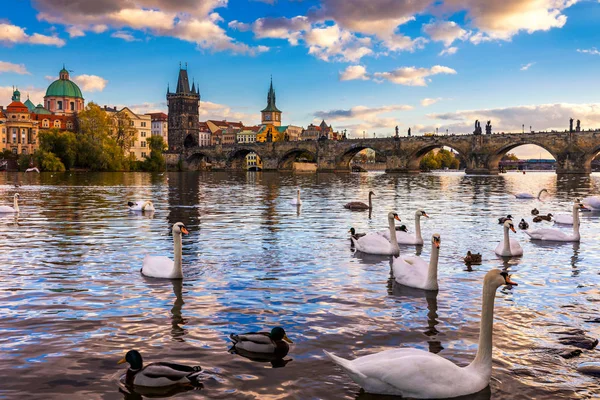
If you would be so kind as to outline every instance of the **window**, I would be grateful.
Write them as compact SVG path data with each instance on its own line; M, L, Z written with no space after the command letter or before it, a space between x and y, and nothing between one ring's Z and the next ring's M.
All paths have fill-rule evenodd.
M141 152L141 155L144 159L146 156L146 152Z
M71 129L73 128L73 124L72 121L67 121L67 125L66 123L67 129Z
M73 111L75 110L75 104L74 102L70 102L70 110Z
M16 115L12 115L12 118L15 119L16 117Z
M54 123L54 127L56 128L60 128L61 126L60 120L55 120Z
M146 137L146 132L141 132L141 137Z
M58 110L62 110L63 109L62 105L62 101L57 101Z
M27 117L24 115L22 115L21 118L24 119Z
M141 141L141 147L146 147L146 141Z
M42 122L42 126L46 128L50 127L49 126L49 120L45 119Z
M146 122L141 122L141 127L146 127Z
M15 147L13 147L12 150L13 154L18 154L18 149Z
M15 128L13 128L12 135L12 143L16 143L17 141L17 129Z
M135 126L135 125L134 121L130 121L130 126L133 126L131 127Z
M27 154L27 148L23 147L22 150L22 154Z

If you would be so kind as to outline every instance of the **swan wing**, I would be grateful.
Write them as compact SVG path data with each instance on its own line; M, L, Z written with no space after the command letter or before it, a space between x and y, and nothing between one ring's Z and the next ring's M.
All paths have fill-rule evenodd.
M396 231L396 235L397 243L400 244L422 244L422 241L419 241L415 235L402 231ZM390 239L390 235L389 230L384 230L386 231L381 231L377 233L379 234L389 241Z
M375 232L370 232L365 235L357 240L353 239L355 246L356 250L361 252L370 254L389 255L393 253L389 240L386 239L381 235Z
M473 393L484 388L488 383L482 379L478 379L448 360L430 352L414 349L394 349L358 358L352 361L347 360L325 352L329 357L344 370L353 380L364 388L366 392L378 394L399 395L407 397L430 398L455 397L461 395Z
M142 274L149 277L160 278L170 278L174 270L174 261L169 258L165 256L154 256L146 255L143 261Z
M17 211L13 208L14 207L9 206L0 206L0 213L13 213Z
M518 193L514 196L518 199L532 199L536 197L528 193Z
M583 199L582 198L582 203L587 206L594 209L600 209L600 196L591 196Z
M418 288L423 288L427 279L428 265L424 260L417 256L407 256L403 257L394 257L392 265L392 269L394 274L394 279L399 283L403 285Z
M368 205L362 202L354 201L356 202L350 202L344 205L344 208L349 209L368 209L369 207Z
M564 214L559 214L555 216L554 217L554 221L556 224L573 225L573 217L572 215Z
M509 241L511 252L512 255L514 256L518 256L523 255L523 250L521 246L517 240L515 239L510 238Z
M575 239L573 235L564 232L556 229L546 228L541 229L524 231L534 240L557 241L574 241Z

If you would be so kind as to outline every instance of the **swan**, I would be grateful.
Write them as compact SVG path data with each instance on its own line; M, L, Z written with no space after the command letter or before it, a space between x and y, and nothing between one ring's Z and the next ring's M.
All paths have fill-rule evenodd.
M429 218L426 212L422 210L417 210L415 213L415 233L414 235L404 231L396 232L396 239L399 244L422 245L424 242L421 234L420 221L421 217ZM390 235L388 231L380 232L380 234L390 241Z
M592 209L595 210L600 210L600 196L588 196L590 197L583 198L581 202L587 207Z
M400 396L414 398L451 398L476 393L488 386L492 372L492 345L494 301L496 289L503 285L517 285L506 272L491 270L485 276L483 284L482 307L478 350L474 359L467 367L460 367L449 360L428 351L410 348L401 348L388 350L358 358L350 361L324 351L331 360L338 365L358 384L368 393Z
M533 199L537 198L533 195L529 193L524 193L519 193L515 194L515 197L518 199ZM547 189L541 189L537 196L538 201L542 199L540 197L543 192L544 192L548 193Z
M507 220L503 225L504 229L504 239L496 246L495 253L500 256L523 256L523 250L517 240L509 238L509 229L516 233L513 222L511 220Z
M152 202L148 200L144 200L146 201L142 201L132 202L130 201L127 203L130 211L156 211Z
M571 234L566 233L557 229L545 228L525 231L526 234L529 235L532 240L555 241L566 242L579 242L580 238L579 227L580 227L579 214L579 209L587 209L584 205L578 201L575 201L572 208L573 228L573 233Z
M18 198L19 200L20 196L17 192L14 196L14 205L13 207L9 206L0 206L0 213L19 213Z
M344 208L352 210L371 210L372 208L372 196L376 194L372 191L369 191L369 203L368 205L362 202L354 201L356 202L350 202L344 205Z
M172 232L174 244L174 261L165 256L154 256L146 255L143 262L141 273L145 276L154 278L183 279L182 266L182 234L187 234L189 233L184 224L180 222L173 225Z
M394 221L395 220L401 221L396 212L388 212L389 234L392 240L387 239L378 232L371 232L358 239L351 237L351 239L357 251L369 254L386 255L392 255L399 256L399 247L396 238L396 233Z
M393 274L396 282L405 286L427 290L438 290L437 276L438 272L439 246L441 242L440 235L436 233L432 235L432 251L430 257L429 264L419 256L407 256L394 258L392 265Z
M35 172L40 173L39 169L36 167L31 168L26 169L25 173L26 172Z
M174 385L196 384L202 369L198 366L190 367L185 365L163 362L151 363L144 367L141 354L135 350L131 350L116 364L128 363L129 365L125 378L125 384L130 385L158 388L159 387L166 387Z
M292 199L290 203L293 205L297 205L298 206L302 205L302 202L300 198L300 189L297 189L297 198Z

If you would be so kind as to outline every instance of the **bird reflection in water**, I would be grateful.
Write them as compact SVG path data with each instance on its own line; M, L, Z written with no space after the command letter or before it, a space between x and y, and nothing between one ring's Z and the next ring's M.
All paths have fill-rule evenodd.
M232 354L237 354L252 361L256 362L267 363L271 363L273 368L279 368L284 367L290 362L294 360L290 358L285 360L286 354L282 356L281 355L258 353L250 352L243 349L236 348L235 344L228 351Z
M174 396L181 393L193 390L200 390L204 386L200 383L194 386L192 385L177 385L161 388L157 388L137 386L124 386L119 387L119 392L123 395L123 399L128 400L141 400L147 398L165 398Z
M491 389L489 385L479 392L464 396L454 397L453 396L452 400L491 400ZM355 400L397 400L402 399L397 396L379 395L367 393L362 389L360 389L355 398Z
M173 287L173 291L176 298L175 299L171 312L172 315L171 320L172 326L171 330L171 334L174 340L182 342L184 341L183 337L186 333L186 330L180 325L184 325L187 321L183 318L182 313L182 306L186 303L184 303L182 295L183 281L182 279L171 280Z
M428 312L427 315L427 327L423 333L428 337L429 352L436 354L443 350L443 346L441 345L441 341L437 340L437 336L439 332L436 327L439 323L437 320L438 316L437 311L438 307L437 300L438 291L417 289L401 285L396 282L392 276L388 282L388 294L397 297L407 297L412 299L417 298L426 298Z

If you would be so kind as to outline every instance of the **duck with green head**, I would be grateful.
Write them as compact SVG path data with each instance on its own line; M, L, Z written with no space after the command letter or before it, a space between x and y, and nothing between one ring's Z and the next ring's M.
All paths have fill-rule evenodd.
M141 354L136 350L130 350L117 364L128 363L129 365L125 378L125 383L130 386L132 385L155 388L168 387L175 385L184 385L197 384L199 376L202 370L199 366L192 367L179 364L163 362L152 363L144 366Z
M252 332L240 334L231 334L230 336L235 348L241 349L251 353L262 354L273 354L281 357L285 357L289 351L289 344L293 343L287 336L285 330L281 327L275 327L269 332Z

